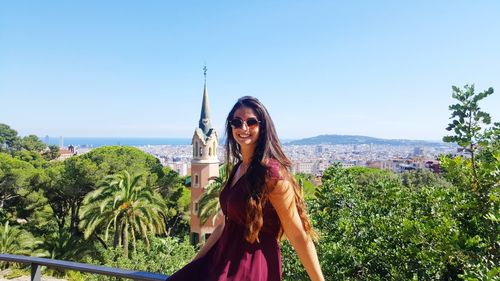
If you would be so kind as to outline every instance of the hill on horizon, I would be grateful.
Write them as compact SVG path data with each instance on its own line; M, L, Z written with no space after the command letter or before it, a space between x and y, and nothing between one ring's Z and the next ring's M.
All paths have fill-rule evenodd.
M290 141L285 143L285 145L312 145L329 144L333 145L346 144L368 144L387 145L400 146L404 145L423 146L441 146L446 144L444 142L434 141L417 140L397 139L384 139L365 136L353 135L339 135L333 134L331 135L321 135L313 137Z

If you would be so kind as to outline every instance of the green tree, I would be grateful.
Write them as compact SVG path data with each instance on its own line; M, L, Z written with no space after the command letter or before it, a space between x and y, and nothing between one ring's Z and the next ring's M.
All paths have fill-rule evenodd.
M190 190L185 185L185 178L180 177L177 172L169 168L164 168L162 177L158 179L158 191L162 196L165 201L168 208L171 212L166 222L168 234L181 238L189 234L190 206Z
M58 146L54 145L49 145L48 148L48 150L43 154L46 159L49 160L53 160L59 157L60 155L60 151Z
M455 132L455 134L443 137L443 142L453 142L464 148L471 156L472 173L474 181L473 189L480 189L477 170L476 159L476 152L484 139L484 125L488 125L492 122L489 114L481 110L479 106L480 101L495 92L491 87L487 90L476 94L474 85L465 85L463 90L455 86L452 87L453 91L452 97L458 101L457 103L449 106L449 108L452 112L452 116L449 118L454 120L448 126L446 130Z
M22 150L12 151L11 155L15 158L29 163L35 167L36 168L45 168L48 164L47 160L40 153L36 151L32 151L26 150Z
M460 193L464 198L461 204L455 204L455 216L459 223L462 236L466 246L474 245L464 254L468 259L462 263L463 273L461 277L466 280L488 280L488 275L500 273L500 267L496 266L500 263L500 246L498 242L500 238L500 219L499 215L500 209L500 123L496 122L490 128L484 128L492 122L490 115L480 109L479 102L494 92L492 88L478 94L474 93L474 86L465 86L465 92L455 87L453 97L460 102L451 106L453 122L448 126L447 130L453 130L454 135L444 137L443 141L455 142L470 154L470 158L458 156L454 157L444 156L440 158L444 177L458 187Z
M110 248L103 250L88 258L88 263L103 265L120 268L126 268L132 270L137 270L171 275L189 262L195 254L195 248L190 244L188 239L184 240L180 240L174 237L166 237L164 238L149 236L150 244L148 248L143 241L137 241L137 251L130 253L130 257L124 256L123 252L123 248ZM84 280L104 280L102 281L115 280L104 276L88 275Z
M46 144L41 141L36 135L29 135L23 138L22 138L20 143L21 149L28 150L28 151L41 152L46 148Z
M97 148L88 153L81 155L69 158L62 162L50 163L45 170L44 180L39 186L48 200L58 225L59 231L63 231L67 223L71 232L78 235L79 229L80 210L84 196L97 188L97 183L108 175L118 173L118 171L126 169L138 173L145 174L146 182L147 186L152 186L156 184L157 178L163 176L163 171L158 159L136 148L131 147L112 146Z
M17 131L11 128L6 124L0 123L0 152L7 152L19 142L19 139Z
M36 239L28 232L19 228L18 226L11 227L8 221L0 226L0 253L5 253L23 255L28 255L28 256L39 253L34 251L35 247L41 243L40 241ZM0 268L6 265L2 262L0 262Z
M197 215L200 217L200 223L203 225L211 217L214 223L218 214L221 213L221 208L219 198L220 193L222 188L228 179L225 164L219 166L219 177L213 177L209 179L211 181L205 189L205 190L198 202L199 206Z
M53 232L46 236L43 242L39 247L39 249L42 249L45 254L44 256L52 259L80 261L87 256L88 256L95 252L95 248L91 242L83 240L82 238L71 234L70 232L66 230L59 231Z
M79 225L79 214L83 199L87 193L95 189L99 180L105 176L91 160L79 156L69 158L62 162L52 162L50 166L46 169L44 177L39 186L48 200L48 202L52 209L60 232L68 226L71 232L75 234L79 232L78 223Z
M11 128L7 124L0 123L0 152L8 152L12 154L16 151L26 150L41 153L47 146L35 135L29 135L23 138L19 137L17 131Z
M39 171L30 164L22 160L16 159L5 153L0 153L0 221L4 220L6 216L13 218L27 218L31 211L29 207L33 203L33 200L39 200L31 196L34 192L33 187L37 182L39 178Z
M156 185L157 179L163 177L163 167L158 159L151 155L146 153L135 147L117 146L107 146L94 149L88 153L81 155L82 158L87 159L94 163L104 175L111 175L126 170L133 174L144 174L147 184L152 186Z
M64 162L53 162L44 172L44 176L38 188L43 191L46 198L48 199L48 203L52 211L53 217L57 224L59 232L63 231L66 226L67 218L70 212L71 207L71 203L69 199L65 189L66 185L64 181Z
M151 187L144 185L141 181L142 175L131 176L127 171L112 176L108 176L101 186L88 194L83 201L84 205L80 215L81 219L80 226L84 231L84 238L88 238L102 227L105 229L104 235L106 240L111 229L115 230L113 247L123 246L124 255L128 257L129 243L129 234L132 238L132 245L135 253L136 247L136 233L141 234L147 246L149 246L148 233L165 233L165 228L164 215L167 208L159 193L153 191Z

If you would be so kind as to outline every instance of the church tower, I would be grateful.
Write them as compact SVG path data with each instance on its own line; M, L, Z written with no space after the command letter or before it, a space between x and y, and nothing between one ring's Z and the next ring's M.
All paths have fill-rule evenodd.
M206 79L206 73L207 69L205 65L204 70L205 79L203 97L200 119L198 126L195 130L192 140L193 154L191 165L191 220L190 224L191 236L191 242L196 245L200 242L204 242L213 231L217 222L214 224L210 218L204 225L201 225L200 219L197 215L199 206L198 202L213 177L219 177L219 161L217 157L218 143L218 139L217 134L211 123L210 116L210 111Z

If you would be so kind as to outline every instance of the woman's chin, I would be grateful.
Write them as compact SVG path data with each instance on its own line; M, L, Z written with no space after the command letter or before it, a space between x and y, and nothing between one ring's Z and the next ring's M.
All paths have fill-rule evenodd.
M239 146L247 146L254 145L254 142L250 139L241 139L239 141L238 139L238 143L241 145Z

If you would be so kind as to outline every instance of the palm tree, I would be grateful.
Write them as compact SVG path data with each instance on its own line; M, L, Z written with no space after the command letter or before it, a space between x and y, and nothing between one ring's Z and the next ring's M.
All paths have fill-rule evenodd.
M205 224L208 219L212 216L212 223L214 223L216 219L218 214L221 212L221 208L219 200L219 195L222 188L227 180L227 174L225 164L219 165L219 176L210 178L211 182L206 188L204 192L199 201L198 217L200 217L200 221L201 225Z
M96 190L89 193L84 199L80 217L81 219L80 228L84 230L84 236L86 240L95 232L103 227L105 235L104 240L107 241L110 229L114 229L114 236L113 247L123 246L124 256L128 256L129 238L131 234L134 253L136 249L136 233L140 234L145 241L147 247L149 248L148 232L156 233L165 233L165 225L164 218L167 208L160 194L154 191L151 187L143 185L141 181L142 174L132 176L126 171L106 177L102 184Z
M72 235L69 231L65 230L62 230L55 232L46 237L44 243L39 247L44 250L46 254L45 256L52 259L65 260L71 260L78 261L82 259L83 257L88 256L95 252L95 248L94 248L92 243L85 241L80 237Z
M8 221L2 226L0 226L0 253L5 253L23 255L33 255L38 256L39 252L32 250L42 242L34 238L32 234L16 226L12 227L10 226ZM0 261L0 268L4 267L6 263Z

